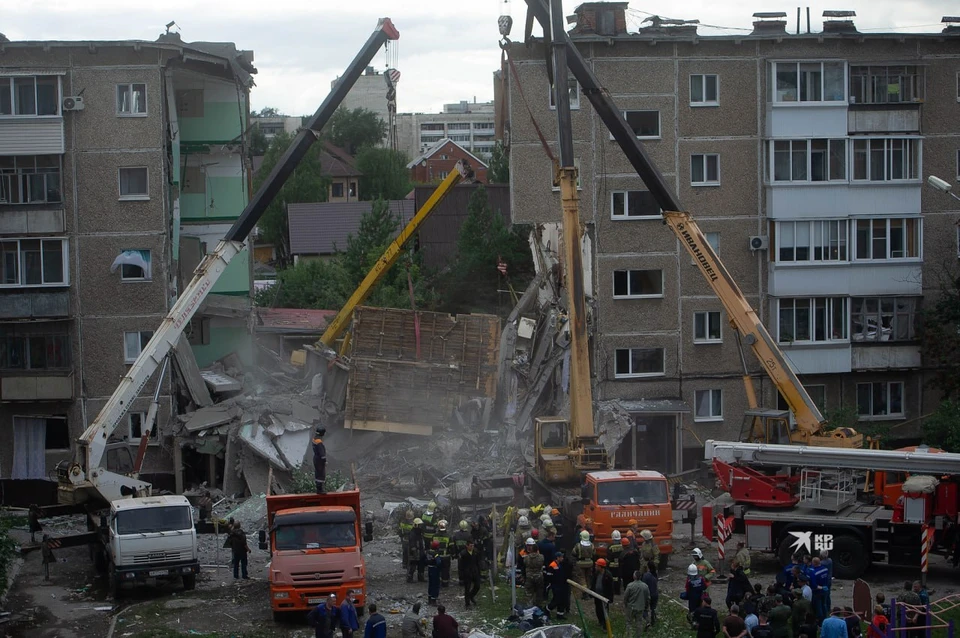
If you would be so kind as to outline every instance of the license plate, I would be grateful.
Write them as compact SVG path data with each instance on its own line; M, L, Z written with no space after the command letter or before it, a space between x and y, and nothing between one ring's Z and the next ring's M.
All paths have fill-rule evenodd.
M147 572L150 577L166 576L169 573L168 570L155 570Z
M317 605L323 602L325 600L322 598L308 598L307 602L311 605Z

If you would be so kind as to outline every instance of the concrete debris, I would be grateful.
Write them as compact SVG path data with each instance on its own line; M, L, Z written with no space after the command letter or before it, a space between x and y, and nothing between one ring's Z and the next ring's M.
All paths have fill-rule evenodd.
M213 405L213 402L199 368L191 346L186 335L182 333L177 342L171 350L174 362L187 389L191 399L195 406L202 407Z
M242 383L239 381L225 374L212 371L204 370L201 375L210 391L217 394L222 394L230 392L237 392L242 390Z
M254 453L267 461L277 469L282 470L289 469L275 446L272 439L261 425L257 423L246 423L241 426L239 433L240 440Z
M212 406L203 408L187 415L183 415L179 418L184 422L184 427L190 432L196 432L217 426L227 424L239 418L241 414L241 410L235 405L222 403Z
M634 429L635 424L633 419L618 399L598 402L595 418L597 432L599 433L599 443L606 449L609 466L612 470L616 454L624 439Z

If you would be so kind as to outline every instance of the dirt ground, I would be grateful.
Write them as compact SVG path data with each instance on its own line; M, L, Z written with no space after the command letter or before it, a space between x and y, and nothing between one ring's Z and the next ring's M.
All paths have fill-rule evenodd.
M0 620L0 633L11 638L50 638L167 636L217 633L238 636L311 636L312 632L301 619L292 618L282 624L273 621L268 602L268 587L265 575L267 555L256 548L255 530L251 530L250 581L235 581L228 566L228 550L219 550L221 568L216 569L217 543L212 536L201 540L202 568L195 592L185 592L178 586L143 588L127 592L119 601L108 597L104 580L96 578L86 547L56 551L57 563L51 566L50 581L44 581L40 553L28 554L3 611L11 613ZM398 635L402 613L418 600L426 603L426 583L407 584L400 562L400 548L396 537L382 529L380 537L363 547L367 564L369 601L376 602L388 620L391 636ZM464 627L476 627L491 633L503 626L503 618L464 609L462 596L454 575L453 587L442 592L440 600ZM676 545L679 555L671 558L669 567L661 575L661 595L674 596L681 590L689 548L689 524L678 525ZM874 591L883 590L889 598L900 590L904 581L920 577L914 570L875 565L864 577ZM942 557L933 557L928 580L932 600L960 592L960 579ZM752 580L766 584L772 581L778 565L772 556L754 554ZM837 580L834 585L833 604L852 605L853 582ZM716 556L715 546L698 538L698 544L712 561ZM424 604L422 615L432 615L433 611ZM501 601L509 589L500 585ZM27 533L14 531L26 539Z

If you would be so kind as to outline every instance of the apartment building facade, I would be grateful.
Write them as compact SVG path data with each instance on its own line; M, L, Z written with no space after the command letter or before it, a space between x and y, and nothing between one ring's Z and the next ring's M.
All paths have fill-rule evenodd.
M927 387L917 336L919 312L944 269L957 266L957 209L952 199L922 186L927 174L955 176L960 146L956 125L960 63L957 34L860 34L850 19L825 21L823 33L788 35L784 19L758 21L751 35L704 37L692 26L657 25L627 34L622 16L626 3L588 3L580 6L571 36L689 212L693 214L748 299L782 347L810 394L829 412L845 406L856 410L863 427L904 423L930 411L941 398ZM573 136L581 174L580 210L589 243L593 279L591 351L595 393L599 399L621 399L638 423L639 461L668 473L692 468L702 456L702 440L738 437L747 403L737 342L720 303L669 230L661 224L660 210L577 86L571 81ZM518 222L558 222L561 209L557 189L551 194L551 168L511 74L508 79L512 209ZM556 126L541 40L529 47L517 42L509 49L534 116L549 137ZM758 387L761 406L778 407L777 392L748 351L745 364Z
M75 441L101 409L166 314L205 250L213 250L224 228L243 210L248 194L242 149L253 55L226 43L182 43L177 35L165 35L156 42L4 42L0 70L0 426L0 478L33 479L50 477L58 462L73 459ZM176 408L169 371L148 381L114 439L135 448L149 403L157 392L160 409L143 472L169 472L171 456L163 435ZM198 318L190 337L201 366L243 346L239 335L247 335L244 322L212 315ZM239 256L214 288L216 294L249 298L249 258ZM108 461L123 469L130 455L110 453Z
M496 143L494 109L493 102L462 102L445 104L442 113L402 113L397 116L398 126L398 142L400 149L411 159L417 157L442 140L448 138L484 161L489 161L493 148Z

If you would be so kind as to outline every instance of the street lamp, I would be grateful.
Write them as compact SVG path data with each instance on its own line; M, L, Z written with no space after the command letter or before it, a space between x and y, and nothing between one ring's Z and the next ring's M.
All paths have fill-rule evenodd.
M960 196L953 192L951 184L945 180L933 175L930 175L927 180L927 184L931 187L937 190L950 195L955 199L960 200Z

